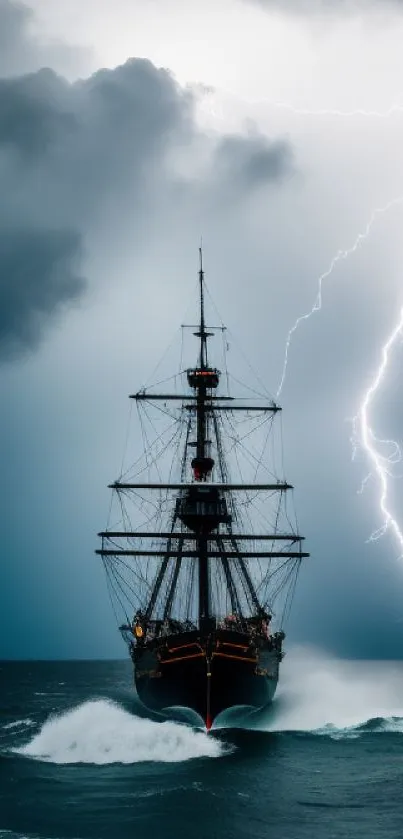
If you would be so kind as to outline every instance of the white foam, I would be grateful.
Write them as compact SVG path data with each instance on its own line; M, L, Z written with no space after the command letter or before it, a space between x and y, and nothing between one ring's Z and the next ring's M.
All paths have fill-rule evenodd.
M16 833L10 830L1 830L0 828L0 839L3 839L3 837L7 837L7 839L38 839L40 838L31 834L29 835L25 833L24 834Z
M18 834L8 830L1 830L0 828L0 839L2 839L2 837L7 837L7 839L29 839L29 837L25 834Z
M158 723L134 716L115 703L105 700L96 700L87 702L65 713L47 720L38 734L26 745L13 751L26 756L58 764L81 763L104 764L119 763L128 764L146 761L177 762L202 757L219 757L223 752L223 746L212 737L202 732L196 732L186 726L170 721Z
M335 736L344 734L349 737L368 721L374 720L374 731L386 731L403 732L403 662L364 662L336 660L325 653L306 648L293 648L282 665L279 691L271 711L267 712L263 725L258 722L257 727L270 731L306 731Z
M38 836L37 834L29 834L25 833L21 834L7 829L4 830L0 829L0 839L3 839L3 837L7 837L7 839L46 839L42 836Z
M381 731L385 731L391 733L403 733L403 718L391 717L389 718L385 718L378 723L377 730Z
M9 723L3 726L3 730L7 730L19 727L28 727L34 725L34 721L28 718Z

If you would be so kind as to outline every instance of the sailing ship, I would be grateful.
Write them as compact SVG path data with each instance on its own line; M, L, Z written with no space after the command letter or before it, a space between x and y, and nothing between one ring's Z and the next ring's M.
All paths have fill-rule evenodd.
M291 517L287 501L293 486L276 473L272 462L265 464L269 436L282 409L272 398L251 396L234 396L221 384L221 372L210 363L210 339L225 327L205 326L205 281L201 250L198 277L199 321L193 333L199 342L197 364L180 371L182 392L157 392L145 387L130 397L140 413L153 405L168 423L168 432L162 432L152 419L148 430L141 424L144 450L142 458L110 485L119 511L119 530L113 524L99 534L103 546L96 551L104 562L111 595L125 616L119 628L132 658L137 697L147 710L167 717L183 719L183 713L189 711L191 721L202 722L208 731L221 714L235 708L262 709L272 701L277 685L285 635L282 623L288 613L302 559L310 555L302 551L303 539ZM240 447L251 467L247 480L236 452ZM161 475L161 465L172 454L167 478ZM259 436L261 449L247 445L254 434ZM263 483L258 476L264 469L266 478ZM154 430L154 438L150 443L149 428ZM237 480L230 475L239 468Z

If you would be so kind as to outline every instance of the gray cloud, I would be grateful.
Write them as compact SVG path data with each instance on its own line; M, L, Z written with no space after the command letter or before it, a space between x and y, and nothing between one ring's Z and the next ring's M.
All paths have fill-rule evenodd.
M228 178L232 183L239 182L246 186L263 186L269 181L280 181L293 172L293 156L290 144L283 140L269 142L265 136L258 134L252 134L246 137L237 135L225 137L220 143L216 153L216 163L218 171L224 179Z
M213 203L215 199L241 201L246 194L257 187L280 181L292 170L291 148L286 141L269 142L263 135L229 136L219 140L206 136L195 126L193 96L179 87L167 71L157 69L147 60L133 59L112 70L100 70L87 79L70 83L50 69L0 80L0 224L3 232L0 241L0 264L2 316L0 320L0 358L8 359L33 348L39 343L48 323L60 308L79 298L86 286L81 277L85 269L81 259L88 239L111 212L114 218L126 216L130 201L133 235L148 225L169 202L172 190L180 188L188 203L198 202L201 196ZM13 42L22 39L30 15L27 8L0 0L0 9ZM177 163L183 151L196 155L201 146L208 165L202 181L192 174L187 177L177 175Z
M63 111L61 103L64 86L61 80L50 70L43 70L32 75L9 79L0 79L0 147L7 148L24 155L45 156L51 144L62 138L76 124L73 115Z
M46 41L42 42L33 32L33 25L35 21L33 10L27 5L19 0L0 0L0 76L12 76L37 70L44 66L52 66L63 72L70 72L73 66L80 67L85 63L86 51L73 47L59 41L53 42Z
M3 230L0 235L0 358L9 359L20 353L22 347L33 349L39 343L44 323L62 307L80 295L84 288L84 282L75 267L81 247L81 240L78 234L65 231L39 231L19 229L9 232Z
M70 297L75 300L85 287L77 280L76 266L83 250L83 240L102 204L114 197L126 180L138 198L141 191L140 182L148 167L158 168L171 131L185 132L188 104L166 72L157 70L147 61L133 61L114 71L101 71L86 81L71 85L50 70L0 81L0 166L2 189L0 203L0 219L3 230L0 249L2 317L0 321L0 354L9 359L12 345L14 355L38 343L47 321Z
M29 52L30 50L28 37L26 33L33 16L32 11L24 4L13 2L9 0L0 0L0 73L10 75L23 69L21 65L21 53L25 50Z

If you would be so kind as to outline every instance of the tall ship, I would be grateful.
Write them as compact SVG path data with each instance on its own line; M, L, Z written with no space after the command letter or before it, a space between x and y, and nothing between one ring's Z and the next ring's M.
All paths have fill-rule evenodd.
M205 320L205 283L201 248L198 278L199 322L190 328L198 343L196 366L180 367L172 388L144 387L130 397L139 417L134 459L110 487L113 493L108 528L100 533L101 547L95 552L102 557L119 627L130 651L137 697L147 710L167 718L185 719L210 729L214 721L235 709L262 709L273 700L283 656L284 622L288 614L304 552L290 501L293 487L285 480L274 434L282 410L276 401L252 386L252 377L242 384L225 369L224 374L210 362L211 338L225 332L223 325L208 327ZM234 383L240 385L240 395L231 394Z

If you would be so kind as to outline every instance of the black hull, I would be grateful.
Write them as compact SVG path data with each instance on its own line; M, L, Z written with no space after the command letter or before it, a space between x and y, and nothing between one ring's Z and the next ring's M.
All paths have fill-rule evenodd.
M252 709L259 709L271 703L276 689L281 654L268 643L261 644L260 649L252 651L235 642L215 643L211 649L199 639L192 644L178 643L161 654L161 649L151 649L145 646L133 656L135 684L139 699L149 710L175 717L179 706L195 712L203 720L208 730L219 714L236 706L248 706Z

